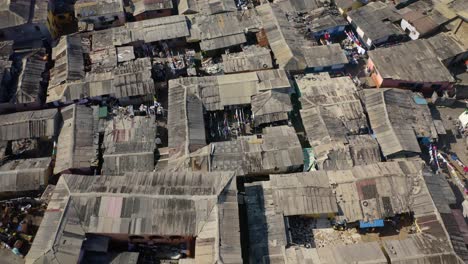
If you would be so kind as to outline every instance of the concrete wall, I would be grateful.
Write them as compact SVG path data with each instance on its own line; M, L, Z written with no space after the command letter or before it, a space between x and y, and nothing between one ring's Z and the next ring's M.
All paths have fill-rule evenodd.
M409 34L408 34L411 39L414 40L418 39L420 36L420 34L414 26L410 24L411 23L404 19L403 18L400 24L401 28L406 32L407 31L409 31Z

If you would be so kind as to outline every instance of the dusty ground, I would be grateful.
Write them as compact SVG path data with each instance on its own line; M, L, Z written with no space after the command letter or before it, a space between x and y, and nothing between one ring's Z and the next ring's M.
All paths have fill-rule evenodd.
M355 228L351 228L343 231L337 231L332 228L327 228L325 229L314 229L314 243L315 247L320 248L330 246L345 245L356 244L362 242L362 237Z
M0 248L0 264L21 264L25 263L25 260L22 258L13 254L10 249Z
M464 164L468 164L468 157L467 148L463 137L458 136L455 125L459 115L465 110L465 102L459 101L451 107L431 107L432 113L434 118L442 120L447 131L447 136L441 137L439 146L440 148L445 147L449 150L457 154L457 155Z
M468 157L467 146L465 142L465 138L459 135L457 131L456 124L459 115L465 110L466 106L465 101L457 101L453 106L449 107L431 106L431 112L434 118L442 121L447 132L447 135L440 137L438 146L440 150L446 153L451 152L455 153L462 162L466 165L468 165ZM464 199L463 188L457 184L453 177L448 179L457 198L457 203L460 204ZM467 176L460 174L460 176L468 177Z

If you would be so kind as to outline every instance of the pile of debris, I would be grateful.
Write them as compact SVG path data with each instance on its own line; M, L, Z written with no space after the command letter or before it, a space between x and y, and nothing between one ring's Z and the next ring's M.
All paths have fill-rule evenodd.
M298 245L302 245L306 247L310 247L314 242L314 238L313 231L317 226L316 220L312 218L300 217L289 217L288 220L291 233L291 238L293 243Z
M345 245L356 244L361 242L361 236L358 231L354 228L347 229L342 231L337 231L332 228L325 229L313 229L314 237L314 241L316 248L322 248L328 246Z
M30 247L32 241L42 220L42 218L47 207L46 203L40 199L28 197L22 197L13 199L0 201L0 212L1 216L0 221L0 239L2 248L10 249L15 255L22 256L26 255Z
M213 58L207 58L202 60L202 66L201 70L205 72L210 75L224 74L224 65L221 59Z

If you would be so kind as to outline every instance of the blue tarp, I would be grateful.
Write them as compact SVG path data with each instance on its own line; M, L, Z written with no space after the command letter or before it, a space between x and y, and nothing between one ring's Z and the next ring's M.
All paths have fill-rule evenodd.
M427 137L423 137L421 140L422 144L428 146L431 142L431 140Z
M361 220L360 223L360 228L364 228L379 227L383 227L384 225L384 220L382 219L377 219L372 221L366 222Z
M417 95L414 95L413 98L416 104L421 105L426 105L428 104L426 100L424 99L426 98L423 98Z

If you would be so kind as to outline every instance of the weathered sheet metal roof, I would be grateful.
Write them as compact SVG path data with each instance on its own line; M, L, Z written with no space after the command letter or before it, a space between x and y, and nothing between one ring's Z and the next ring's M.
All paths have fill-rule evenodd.
M105 95L109 95L121 98L150 94L154 94L154 83L151 77L151 62L149 58L141 58L124 62L117 65L119 55L114 46L120 46L142 41L147 43L189 36L188 24L185 16L171 16L128 23L121 27L64 37L54 49L53 56L55 60L55 66L51 71L51 81L48 88L47 102L71 102L85 98L90 98ZM83 55L85 51L83 43L89 42L92 38L92 50L88 52L92 62L91 70L85 77ZM89 39L84 35L90 35Z
M245 194L246 192L245 202L247 207L249 239L249 263L262 263L266 262L275 263L284 263L283 251L288 242L287 241L285 222L283 215L276 213L273 205L273 193L269 182L258 182L254 183L249 183L245 185ZM277 262L272 261L277 259Z
M50 86L58 85L64 83L68 81L75 81L83 79L85 76L84 69L83 48L82 50L81 38L77 35L68 35L61 38L56 47L52 48L52 58L55 62L54 66L50 72Z
M93 109L82 105L73 104L73 105L66 107L61 110L63 121L63 125L58 138L57 149L57 156L54 169L54 174L56 174L66 170L73 169L90 168L97 155L93 141L94 134L93 129Z
M131 4L132 3L134 8L133 11L133 15L135 16L148 12L160 10L171 9L173 8L173 5L172 0L131 0Z
M371 127L380 145L384 155L388 156L402 152L421 153L417 137L437 138L437 133L434 126L430 112L427 105L419 105L415 103L412 92L407 90L397 89L377 89L365 90L365 101Z
M85 233L141 234L146 235L181 235L197 237L196 248L200 246L205 240L212 241L212 250L199 250L195 255L196 262L199 255L208 254L214 259L221 259L235 263L241 263L240 254L240 238L239 231L236 187L232 172L203 173L183 172L159 172L157 173L134 173L123 176L105 176L93 177L74 175L63 175L60 179L31 249L26 258L31 262L43 258L49 259L54 258L61 261L73 262L77 260Z
M459 264L464 263L453 251L449 245L450 241L442 241L439 243L430 242L436 238L423 234L418 234L402 240L388 240L384 241L383 245L392 263L405 264L413 263L416 261L420 263L435 263L450 264L448 263Z
M311 21L310 26L309 24L307 28L311 30L313 33L317 33L321 31L326 30L332 29L338 27L344 27L348 25L348 22L341 15L327 14L328 15L323 15Z
M203 15L196 17L196 26L191 29L200 31L200 48L205 51L215 50L229 47L242 44L247 41L244 30L241 26L241 22L238 16L237 12L229 12L227 13L223 13L206 16Z
M123 27L112 29L114 33L114 45L121 45L130 43L130 42L143 41L147 43L178 38L186 37L190 35L187 20L185 16L175 15L173 16L163 17L128 23ZM124 33L130 36L129 43L124 40L127 38L120 38L117 36Z
M460 54L464 49L460 49L460 45L454 40L450 41L451 37L439 36L432 40L420 39L403 43L403 44L386 48L382 48L369 51L369 58L378 70L383 79L389 79L414 82L454 82L455 80L449 71L441 61L454 56L454 54Z
M31 1L25 0L0 0L0 15L2 18L0 24L0 29L5 28L13 27L24 24L28 23L30 15L31 7Z
M242 52L237 53L223 54L222 56L224 68L224 73L228 73L243 72L259 70L272 69L273 67L273 61L271 55L271 51L267 48L256 46L245 46Z
M18 78L17 90L15 94L11 100L15 103L20 103L24 104L37 102L38 104L42 104L43 100L45 99L43 95L44 91L43 87L44 81L43 75L47 70L46 66L47 62L44 56L46 56L46 53L44 49L40 49L32 52L23 58L22 63L22 70Z
M177 157L186 155L206 145L205 125L204 121L202 101L196 96L179 83L174 85L170 83L169 92L168 130L169 136L168 146L170 149L170 157Z
M270 90L253 95L251 104L254 121L256 126L264 124L272 123L280 121L284 121L288 120L289 112L293 111L292 110L292 106L289 94L276 91Z
M55 264L62 263L76 263L79 259L82 242L85 238L85 231L80 224L78 215L70 201L70 194L65 180L62 176L56 185L39 228L29 251L25 258L27 263L51 263Z
M248 214L250 252L250 262L255 263L269 262L288 263L331 263L338 264L352 262L383 264L388 262L389 257L393 263L464 263L455 254L436 208L433 203L422 176L423 161L405 161L396 162L386 162L373 165L361 166L345 171L319 171L295 174L271 175L271 180L267 181L245 184L245 202ZM285 203L302 195L307 186L318 186L326 188L331 185L333 189L332 193L338 201L339 215L347 217L352 216L356 211L360 215L367 214L370 207L377 209L367 198L374 196L385 201L387 194L392 193L390 201L384 205L378 205L387 213L397 210L396 204L402 203L402 208L413 212L421 231L414 234L409 234L403 239L385 239L382 245L376 242L361 242L354 244L322 245L309 248L292 245L288 243L287 234L289 230L284 222L290 222L290 218L285 219L283 210L292 210L296 208L302 208L301 200L295 203ZM288 190L292 191L286 196L276 196L276 190ZM350 206L363 207L364 209L349 210ZM303 199L315 197L311 194ZM358 199L361 202L351 202ZM277 198L283 197L284 201Z
M367 221L389 217L398 214L408 212L414 212L416 207L421 203L422 199L416 199L417 196L424 194L425 199L431 200L426 187L423 183L422 176L422 164L417 162L403 161L405 162L385 162L355 167L350 170L342 171L328 171L326 172L337 195L338 199L338 204L342 211L344 219L350 222L362 220Z
M303 173L270 175L270 185L271 185L275 209L277 213L281 213L285 216L300 215L308 215L323 214L338 213L338 208L336 198L326 174L324 171L312 174L307 172Z
M348 77L330 78L329 73L321 73L317 74L308 74L300 78L295 79L301 95L299 99L302 106L301 113L302 121L310 143L313 147L333 141L347 143L345 136L349 134L357 134L359 130L367 127L367 119L361 104L359 93L352 80Z
M154 116L136 116L132 118L125 116L117 116L109 120L105 129L102 148L104 149L103 156L104 162L102 168L103 174L112 175L121 175L126 172L139 171L154 171L155 160L154 153L156 147L156 125Z
M266 70L262 71L235 74L201 77L193 77L174 79L169 81L169 90L174 89L178 89L179 86L183 86L191 93L199 97L202 101L205 108L209 111L222 110L225 106L236 105L250 104L252 95L262 91L280 89L289 90L291 87L289 80L284 70Z
M227 12L234 12L238 10L235 4L235 1L231 0L218 0L214 1L202 0L181 0L178 4L178 8L179 14L191 14L200 13L205 15L209 15Z
M316 146L313 149L317 162L318 169L329 170L341 170L350 169L354 166L370 164L376 163L381 161L381 154L379 146L376 140L369 135L354 135L350 136L346 136L347 144L340 142L333 142Z
M404 31L398 26L394 24L403 18L401 16L394 7L382 2L373 2L358 9L352 10L347 13L348 19L357 29L358 31L364 32L365 36L374 41L394 35L405 35Z
M383 251L380 249L381 247L379 243L374 241L374 242L361 243L357 244L347 245L341 245L330 247L318 248L317 251L321 261L324 263L334 264L345 263L360 263L379 264L383 264L388 263Z
M285 173L298 168L303 165L304 159L302 148L298 138L293 128L286 126L277 126L275 127L268 127L264 128L262 139L258 139L255 137L250 137L240 138L234 141L220 142L212 143L213 150L211 154L211 170L215 171L234 170L239 170L246 174L256 174Z
M121 12L122 14L124 11L124 4L122 0L103 0L99 1L89 0L77 0L74 5L75 17L80 19L84 19L88 17L93 17L102 16L108 14L112 14Z
M280 67L286 70L304 70L307 66L305 59L302 53L301 46L308 46L302 36L299 35L287 19L285 14L278 6L271 4L265 4L259 6L256 8L263 23L269 44L275 56L276 62Z
M71 102L85 98L91 98L105 95L109 95L118 98L124 98L132 96L137 96L150 94L154 94L154 82L151 76L151 62L149 58L141 58L133 61L124 62L120 64L110 72L89 74L85 79L74 82L69 82L55 86L49 86L48 91L47 102Z
M296 71L302 71L307 68L320 67L324 67L349 63L339 44L334 44L323 46L313 46L311 42L305 39L287 19L285 11L280 8L277 4L263 4L256 8L263 23L266 34L271 48L275 56L276 62L281 69Z
M50 164L51 166L51 158L36 158L32 159L28 159L12 160L5 163L0 167L0 192L17 192L38 190L48 184L48 179L51 173Z
M434 52L437 57L442 61L453 58L459 55L467 52L463 45L462 41L455 36L447 33L441 33L426 39L427 44Z
M367 120L361 103L359 91L349 77L330 78L329 73L320 73L318 74L307 74L301 77L296 78L297 87L299 88L300 98L302 109L300 110L302 121L308 140L314 151L320 169L348 169L353 166L361 163L363 159L371 162L380 160L380 153L375 141L371 140L364 140L364 136L353 137L352 135L359 135L367 126ZM352 149L353 144L356 144L356 149ZM351 145L350 138L355 140ZM360 153L366 157L358 157Z
M59 126L59 113L57 109L45 109L47 110L42 110L26 112L20 112L1 116L0 121L0 140L14 140L31 138L52 137L57 135Z

